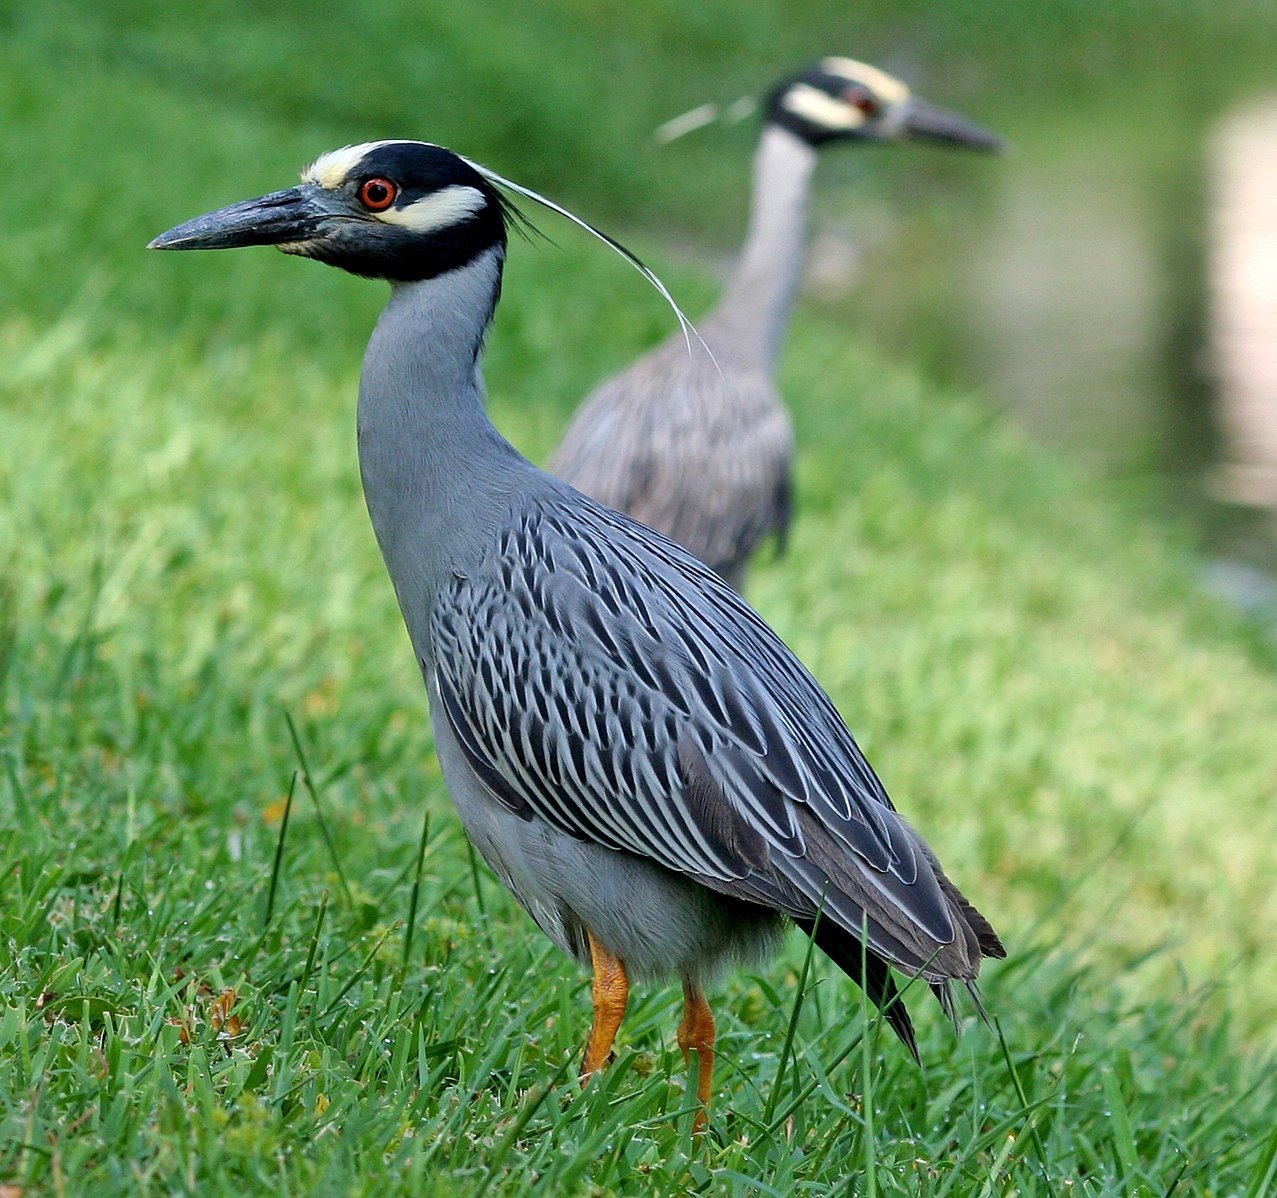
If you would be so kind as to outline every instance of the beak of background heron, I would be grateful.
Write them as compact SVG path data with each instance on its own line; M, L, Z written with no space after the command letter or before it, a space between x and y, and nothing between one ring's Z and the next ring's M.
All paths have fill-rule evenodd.
M149 243L148 249L173 250L217 249L280 244L305 240L315 234L328 215L305 188L295 187L231 205L188 221L160 235Z
M1005 148L1003 140L995 134L953 112L910 98L902 125L905 136L1000 154Z

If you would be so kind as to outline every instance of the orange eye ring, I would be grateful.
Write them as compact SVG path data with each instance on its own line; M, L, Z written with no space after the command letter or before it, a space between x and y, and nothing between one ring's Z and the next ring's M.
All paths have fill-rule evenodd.
M388 209L396 200L399 190L395 183L385 177L374 177L366 180L360 185L357 195L362 205L370 211L379 212Z

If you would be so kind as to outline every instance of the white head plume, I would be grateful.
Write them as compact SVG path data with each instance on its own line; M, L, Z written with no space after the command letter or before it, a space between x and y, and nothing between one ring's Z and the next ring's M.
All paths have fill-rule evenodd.
M728 124L737 124L752 114L758 108L758 98L752 95L746 95L729 104L720 104L716 102L708 102L681 114L661 124L654 132L655 139L662 144L667 144L716 121L722 121Z
M507 179L488 168L468 158L462 159L492 184L531 200L563 217L605 244L631 264L660 294L675 314L690 351L693 335L717 365L712 353L694 326L685 315L662 280L634 253L615 239L563 206L531 189Z

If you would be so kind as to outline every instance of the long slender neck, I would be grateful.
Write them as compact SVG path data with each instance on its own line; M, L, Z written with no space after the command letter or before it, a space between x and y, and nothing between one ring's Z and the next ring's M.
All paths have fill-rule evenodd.
M500 287L503 251L494 247L463 267L429 280L396 284L367 347L361 377L358 411L359 460L365 496L375 532L414 642L421 640L436 591L450 570L463 569L486 544L485 536L507 508L515 474L532 468L495 429L485 412L478 356Z
M805 255L810 184L817 157L816 151L791 133L772 124L764 127L754 161L754 177L751 215L745 245L722 298L707 322L731 340L735 349L753 357L757 365L773 370L786 329Z

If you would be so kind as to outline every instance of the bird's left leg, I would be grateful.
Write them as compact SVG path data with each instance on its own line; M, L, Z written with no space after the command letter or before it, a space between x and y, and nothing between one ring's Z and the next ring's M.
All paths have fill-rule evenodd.
M703 1131L707 1120L707 1112L712 1096L713 1084L712 1079L716 1030L712 1012L700 988L692 983L684 981L684 1016L678 1031L678 1041L686 1065L690 1067L692 1053L696 1052L698 1063L698 1079L697 1096L701 1105L694 1118L693 1131Z
M610 1060L615 1036L625 1015L628 999L629 982L624 963L586 930L593 972L592 993L594 1016L581 1070L581 1081L585 1082L594 1074L602 1070Z

